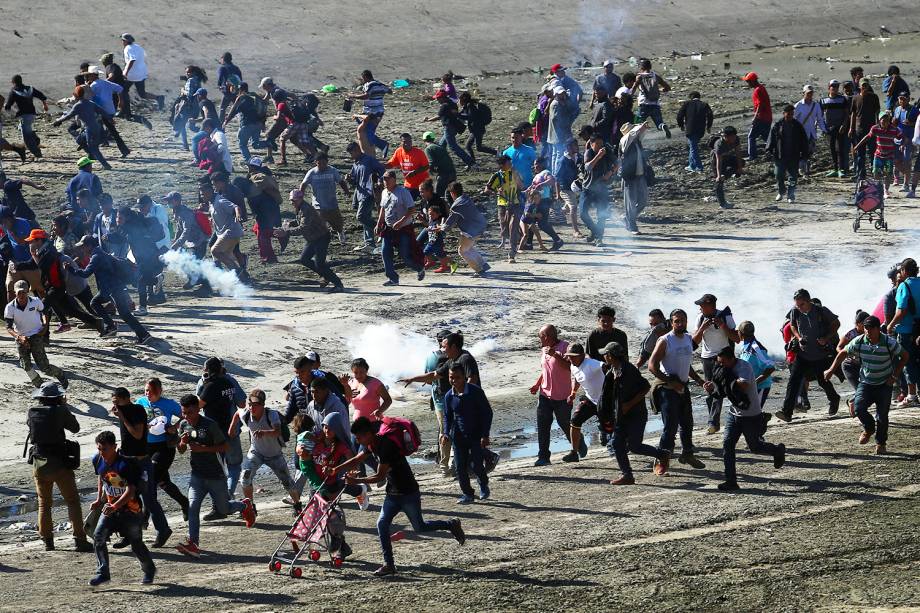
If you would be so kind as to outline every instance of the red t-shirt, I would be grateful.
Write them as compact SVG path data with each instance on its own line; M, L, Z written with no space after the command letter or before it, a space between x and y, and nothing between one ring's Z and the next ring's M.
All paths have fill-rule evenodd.
M417 190L423 182L429 178L429 174L427 170L410 177L407 176L409 172L421 167L428 166L429 161L423 150L413 146L411 150L406 152L404 148L399 146L386 164L387 168L400 168L404 175L404 186L408 189L413 189Z
M752 91L752 99L754 107L754 115L755 119L766 122L772 122L772 109L769 95L764 85L759 83Z
M886 160L894 158L896 149L895 140L901 137L900 131L890 124L888 129L883 129L879 123L870 127L869 135L876 139L876 144L875 157Z

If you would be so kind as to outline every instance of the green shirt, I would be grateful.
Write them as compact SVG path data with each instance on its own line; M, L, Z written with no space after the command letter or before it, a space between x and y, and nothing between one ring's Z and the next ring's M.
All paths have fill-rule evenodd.
M425 153L429 161L429 170L439 175L456 177L456 170L453 162L446 148L440 145L431 143L426 147Z
M860 335L853 339L845 348L847 353L860 361L859 381L868 385L881 385L886 384L888 378L892 375L895 364L900 363L900 356L903 350L901 346L892 336L881 334L878 344L872 344L869 340L867 335Z

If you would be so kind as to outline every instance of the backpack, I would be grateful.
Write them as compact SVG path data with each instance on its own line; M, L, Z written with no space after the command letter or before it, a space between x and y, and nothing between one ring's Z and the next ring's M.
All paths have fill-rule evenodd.
M415 423L410 420L402 418L387 416L382 416L380 422L380 426L377 434L387 438L395 444L403 456L409 456L416 452L421 446L421 439L419 431Z
M264 121L267 117L268 113L266 100L259 96L251 93L251 97L253 100L255 113L259 120Z
M266 408L265 410L270 426L272 422L272 413L278 414L280 427L280 435L279 439L283 447L290 440L291 434L290 427L281 417L279 412L275 410ZM251 412L248 410L243 413L243 420L246 426L249 427L252 417Z
M299 102L292 104L290 111L291 111L291 115L295 123L307 123L310 119L312 115L303 103Z
M199 210L195 210L194 213L196 222L198 226L205 235L210 236L213 232L210 218L208 214L203 211Z
M709 137L708 144L709 149L715 150L718 142L721 138L721 134L714 134Z
M918 312L918 308L909 284L905 282L908 296L907 305L909 312L914 316L913 325L911 336L915 338L920 334L920 312Z
M462 121L459 117L453 116L450 120L451 125L457 135L464 133L466 129L466 123Z
M344 387L339 378L332 373L327 371L319 371L327 382L331 392L336 395L347 407L349 403L346 398Z
M654 73L647 74L638 75L640 89L644 95L645 101L654 103L660 100L661 93L659 87L659 81L658 76Z
M482 126L486 126L491 124L493 118L491 108L487 104L480 102L476 103L477 117L477 122Z

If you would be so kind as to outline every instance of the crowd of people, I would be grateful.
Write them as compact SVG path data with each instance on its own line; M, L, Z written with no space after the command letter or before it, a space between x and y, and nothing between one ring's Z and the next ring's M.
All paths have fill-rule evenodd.
M315 134L322 127L316 94L293 95L266 76L252 92L229 52L222 55L217 76L220 103L209 98L207 70L188 65L181 95L172 102L147 91L146 53L131 34L123 34L124 68L109 54L80 68L68 111L53 121L68 128L84 153L65 191L66 203L46 232L23 196L23 187L42 189L29 179L3 179L0 251L7 265L5 319L37 401L28 416L39 508L39 534L52 550L51 493L55 484L67 502L77 549L97 553L96 586L110 580L108 541L117 532L116 548L131 547L142 566L144 584L155 580L156 567L141 534L149 516L156 534L151 548L163 548L174 533L157 498L160 489L181 507L188 533L176 549L193 559L201 556L200 523L238 514L249 528L258 520L252 481L261 465L272 469L297 516L309 494L333 500L343 491L365 510L374 485L387 484L377 527L384 561L377 576L396 573L389 526L401 511L419 532L446 530L462 545L466 537L459 519L424 521L419 486L403 450L382 432L392 398L365 360L356 357L342 378L323 369L316 351L295 360L284 412L268 409L265 390L245 391L217 357L208 359L194 392L167 397L160 379L150 378L136 401L128 388L114 389L111 409L120 433L100 432L93 467L98 479L91 544L76 491L71 447L63 431L78 432L80 424L66 406L67 373L50 363L46 350L53 316L57 333L69 332L71 317L104 336L117 334L116 312L143 344L152 338L141 319L165 300L164 253L180 249L249 280L249 256L239 248L250 214L255 220L259 259L273 265L294 234L305 240L299 261L335 293L345 285L326 260L331 241L348 242L338 196L350 197L362 234L358 252L381 255L388 287L400 285L396 253L421 282L427 272L454 274L459 266L444 248L447 233L458 233L458 255L478 277L492 268L476 245L490 223L468 182L459 182L457 159L467 170L478 168L477 152L494 156L494 172L478 193L495 197L501 248L512 264L523 250L558 250L565 244L553 224L558 201L574 236L601 247L619 180L626 230L639 234L638 217L647 205L655 171L642 142L651 128L673 136L660 104L671 87L644 58L635 73L617 74L609 60L593 82L591 100L561 64L554 65L530 115L511 129L509 146L494 150L484 141L493 118L488 104L457 88L447 72L434 96L441 135L425 130L420 149L409 132L394 146L378 134L390 88L366 70L343 106L363 105L355 115L355 138L345 149L354 164L346 174L330 164L329 149ZM550 433L554 419L572 444L562 461L579 462L589 451L582 429L593 416L621 474L610 483L623 487L637 482L628 454L649 456L656 476L667 475L672 458L697 470L705 466L694 445L690 379L705 393L710 435L723 429L724 492L739 489L734 448L742 435L753 453L771 456L776 469L785 463L785 446L764 441L774 365L750 321L740 321L711 294L704 294L692 333L685 310L651 311L648 332L634 355L611 306L597 311L598 326L583 343L571 342L551 323L539 329L540 373L529 392L536 396L537 468L551 464ZM826 133L836 176L865 177L868 151L875 151L871 171L888 186L893 177L912 198L920 171L920 157L911 169L918 111L896 66L890 67L884 108L859 67L848 83L829 82L827 98L816 99L814 85L774 123L767 89L753 72L743 78L753 90L754 112L744 159L737 128L727 126L709 143L716 196L726 208L725 180L755 160L762 137L775 164L778 198L793 202L800 173L809 173L819 131ZM892 289L880 309L858 314L853 330L841 336L839 318L805 290L796 291L786 325L789 378L777 419L789 423L795 411L807 410L810 381L826 391L832 416L841 402L831 380L837 376L856 388L849 412L861 422L860 444L876 439L876 453L886 453L889 406L916 407L920 365L917 263L907 258L891 274ZM445 477L458 479L461 505L477 500L470 476L477 478L479 501L490 499L492 409L475 358L464 347L463 334L446 329L420 375L402 380L429 384L438 430L438 464ZM151 126L130 90L169 114L172 131L201 173L193 207L178 191L116 207L96 169L111 167L101 149L113 141L123 157L132 153L116 128L116 119ZM36 100L47 113L47 96L17 75L4 108L16 107L24 144L1 143L21 157L43 155L34 126ZM713 127L712 109L693 91L673 123L688 136L688 173L704 170L700 141ZM283 189L270 164L288 164L288 143L304 153L310 168L288 194L295 219L282 219ZM176 453L190 453L191 479L184 493L168 474ZM657 446L643 442L650 407L664 422ZM213 291L206 277L186 280L203 297ZM225 132L237 117L238 163ZM590 118L574 133L583 106L590 107ZM249 432L250 449L244 454L240 434ZM200 517L206 496L214 509ZM33 364L58 382L45 381ZM698 349L702 369L692 367ZM457 138L468 130L465 148Z

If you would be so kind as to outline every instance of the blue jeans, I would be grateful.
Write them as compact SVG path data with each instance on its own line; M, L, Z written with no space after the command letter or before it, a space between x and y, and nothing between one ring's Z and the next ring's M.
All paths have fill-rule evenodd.
M130 542L131 548L141 565L144 574L150 574L156 570L149 550L142 540L142 532L141 527L144 521L143 514L122 510L107 516L101 515L94 534L94 548L97 561L97 574L110 578L109 558L107 542L111 534L117 532Z
M366 133L368 140L378 149L385 150L388 146L388 142L376 135L376 130L379 125L379 121L376 125L372 122L368 122ZM357 121L360 125L360 120ZM382 115L380 119L382 122Z
M888 415L891 403L892 387L886 384L878 385L870 385L860 381L856 391L854 401L856 415L862 424L866 432L875 434L876 442L881 445L886 444L888 433ZM870 415L868 409L873 403L876 408L876 419Z
M579 196L580 202L580 218L590 232L593 239L602 239L603 237L607 220L610 214L610 194L609 187L605 184L599 187L593 187L583 190ZM589 211L592 206L596 209L597 222L591 218Z
M204 139L209 137L208 133L202 130L194 134L191 140L191 150L193 154L194 158L197 163L201 161L198 154L198 149L200 141Z
M393 231L388 230L384 234L382 240L382 257L387 278L394 282L399 282L399 276L395 269L394 261L395 251L398 250L400 256L407 267L417 272L422 269L416 263L412 257L412 250L413 236L405 232Z
M145 481L141 487L139 493L146 511L150 516L157 534L159 535L170 530L165 514L157 498L157 482L154 476L154 471L152 459L148 456L145 460L140 461Z
M363 236L365 245L371 247L375 247L375 232L376 220L374 216L375 201L373 197L359 197L356 191L352 201L356 211L356 219L363 229Z
M196 543L199 543L200 519L200 510L205 497L210 496L216 511L223 515L228 515L241 512L245 507L242 502L228 499L227 482L221 478L207 479L191 474L188 489L189 506L188 523L189 539Z
M546 161L548 162L547 168L554 177L556 177L560 170L567 147L567 143L554 143L549 145L550 149L550 159Z
M224 458L228 474L227 479L228 498L233 499L241 477L243 456L240 439L240 431L238 427L236 436L228 439L228 449L224 454Z
M762 138L765 142L769 135L771 127L770 122L759 120L755 118L752 121L748 136L748 157L753 160L757 158L757 139Z
M913 334L908 333L898 333L897 336L898 343L908 352L908 358L903 371L908 384L915 384L920 383L920 350L915 343Z
M703 170L703 165L699 153L699 146L700 136L687 136L688 148L688 166L693 169L698 170Z
M480 439L470 439L456 434L452 439L457 479L463 494L470 496L474 495L470 482L470 462L473 466L473 472L477 479L481 490L488 490L488 477L483 466L483 457Z
M614 425L613 436L611 444L619 467L625 477L632 477L632 471L628 456L628 451L636 454L649 456L661 459L669 455L666 450L658 449L643 442L644 432L648 417L648 413L644 403L640 406L635 407L626 414L619 416Z
M270 145L268 141L261 140L262 124L242 124L237 133L240 151L244 160L248 162L251 156L249 148L250 142L254 149L267 149Z
M469 154L460 146L456 139L456 132L450 128L446 128L439 142L440 145L449 147L460 160L466 165L471 165L473 161Z
M764 441L762 437L764 422L761 414L745 417L739 417L730 412L726 415L723 442L723 457L726 482L736 482L737 478L736 469L736 446L739 439L743 435L751 452L757 454L775 456L779 449L776 445Z
M394 561L390 533L390 529L393 519L401 512L405 513L415 531L420 533L450 529L450 522L445 520L425 521L422 516L420 492L411 494L401 495L386 494L377 523L377 530L383 553L385 565L394 565Z
M663 119L660 105L656 104L643 104L639 106L637 123L642 123L648 118L652 118L655 125L659 130L665 125Z
M694 450L692 439L693 420L692 409L689 395L685 388L685 394L679 394L673 390L659 386L655 392L657 396L657 403L662 417L663 427L659 442L658 448L673 454L675 443L675 438L679 429L682 449L682 454L692 454Z

